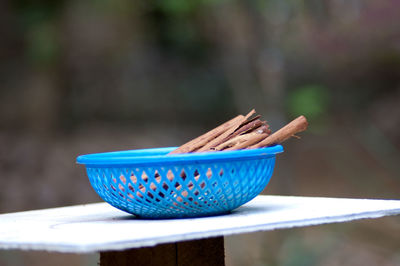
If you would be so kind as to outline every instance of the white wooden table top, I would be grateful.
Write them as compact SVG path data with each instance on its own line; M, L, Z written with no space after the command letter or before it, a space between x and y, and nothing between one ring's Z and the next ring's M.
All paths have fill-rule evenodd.
M400 200L380 200L356 199L278 196L258 196L253 200L229 214L219 216L199 218L154 220L139 219L134 216L116 209L105 203L99 203L58 208L5 214L0 215L0 249L26 249L82 253L150 246L157 244L253 232L347 221L366 218L376 218L389 215L400 215Z

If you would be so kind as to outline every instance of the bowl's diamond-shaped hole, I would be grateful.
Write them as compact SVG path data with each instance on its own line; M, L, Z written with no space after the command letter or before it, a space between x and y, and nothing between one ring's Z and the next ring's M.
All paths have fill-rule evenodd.
M184 169L182 169L180 173L180 178L181 176L182 180L185 180L187 176L187 175Z
M159 183L160 183L162 179L160 174L156 169L155 174L155 176L154 174L156 182Z
M197 196L200 194L199 190L196 189L193 193L196 197Z
M174 179L174 175L171 169L167 171L167 175L166 175L168 180L171 181Z
M213 173L211 168L208 168L206 172L206 175L209 180L212 176L213 174Z
M128 189L133 192L135 191L135 190L131 183L128 183Z
M150 189L154 191L157 189L157 185L152 182L150 185Z
M146 188L144 184L140 183L139 185L139 189L142 191L146 191Z
M142 185L139 186L139 191L143 193L147 192L146 191L146 187L145 187Z
M193 174L194 177L196 181L197 181L200 176L199 170L197 169L196 168Z
M141 175L141 179L147 183L148 181L148 176L145 172L144 170Z
M164 181L162 185L162 188L167 191L169 188L168 184Z
M125 176L121 174L119 178L122 183L125 184L126 184L126 180Z
M133 184L137 184L137 178L134 174L133 171L130 176L130 179Z
M221 178L224 174L224 170L222 169L220 169L219 173L218 173Z
M181 192L181 194L183 197L187 197L188 195L188 191L184 190Z
M191 180L198 181L200 178L201 177L198 171L196 169L194 172L190 172L189 175L189 177Z
M199 186L201 187L199 188L203 188L202 189L206 187L206 183L204 181L202 182L201 182Z
M117 181L115 177L113 177L112 180L114 183L117 183Z
M124 186L120 183L119 182L118 187L121 191L125 192L125 190Z

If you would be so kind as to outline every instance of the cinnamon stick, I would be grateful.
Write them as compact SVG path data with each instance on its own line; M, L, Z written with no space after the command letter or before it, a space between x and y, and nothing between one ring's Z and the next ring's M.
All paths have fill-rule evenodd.
M299 117L295 119L288 124L277 131L263 140L249 147L250 148L258 148L265 147L281 143L293 136L297 133L301 132L307 129L308 125L308 123L305 117L303 116L299 116Z
M225 150L230 150L239 149L235 147L237 147L243 145L243 147L247 147L247 146L255 143L267 137L270 133L270 131L266 125L261 125L263 126L258 127L250 132L242 135L240 135L230 138L213 149L214 150L218 151ZM246 145L245 143L250 143L248 142L253 140L254 139L258 139L258 141L254 141L249 144Z
M270 135L268 134L263 133L261 134L257 134L253 136L245 141L237 144L223 150L229 151L230 150L235 150L244 149L256 143L257 143L266 138Z
M237 125L238 121L243 121L244 116L243 115L239 115L234 118L209 131L206 133L186 143L169 153L170 154L187 153L192 152L203 146L211 140L215 138L220 135L233 125Z
M227 129L227 130L217 137L211 140L202 147L197 150L197 152L209 151L210 150L214 147L222 143L225 139L225 138L231 134L245 122L249 117L255 113L255 111L253 108L247 115L241 119L237 119L239 120L235 123L233 123L231 127Z
M267 121L262 121L258 119L257 119L253 121L247 123L247 122L243 124L223 141L226 141L238 135L244 134L252 131L257 128L264 125L268 130L268 126L266 122Z

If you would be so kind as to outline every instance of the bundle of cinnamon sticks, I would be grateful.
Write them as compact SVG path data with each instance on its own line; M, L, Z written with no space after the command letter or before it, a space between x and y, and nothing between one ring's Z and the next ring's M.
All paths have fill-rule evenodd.
M300 116L272 134L266 121L260 120L261 116L256 114L255 110L253 108L246 116L239 115L208 132L184 144L171 152L169 153L172 154L198 152L249 149L265 147L271 146L276 144L280 144L291 137L295 137L297 133L301 132L307 129L308 123L304 116Z

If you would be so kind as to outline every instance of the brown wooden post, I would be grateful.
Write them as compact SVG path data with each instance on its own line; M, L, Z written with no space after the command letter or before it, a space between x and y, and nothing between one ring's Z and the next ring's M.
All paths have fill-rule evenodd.
M217 237L215 238L211 238L196 240L181 242L177 242L177 264L175 265L182 266L205 266L203 265L221 266L225 265L224 242L224 237Z
M100 253L100 266L117 266L140 265L157 266L161 265L170 266L202 266L206 265L215 266L221 266L225 265L224 245L224 241L223 237L217 237L215 238L211 238L167 244L162 244L152 247L131 249L120 251L109 251Z

